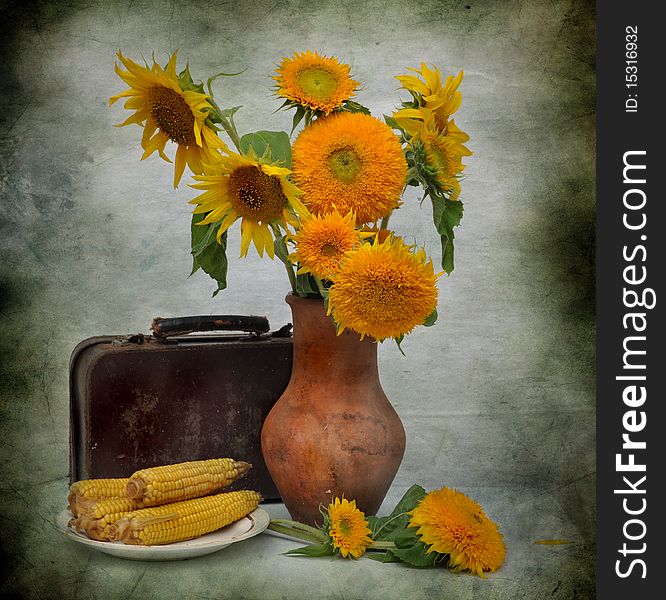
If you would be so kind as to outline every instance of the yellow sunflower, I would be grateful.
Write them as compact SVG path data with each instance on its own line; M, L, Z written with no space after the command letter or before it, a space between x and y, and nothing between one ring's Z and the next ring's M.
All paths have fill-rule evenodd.
M350 66L339 62L335 57L323 56L316 52L307 51L302 53L296 52L291 58L285 57L276 71L277 75L273 78L277 83L277 95L285 98L293 103L314 111L319 111L326 115L342 105L344 101L354 96L359 83L350 77Z
M207 167L207 174L194 177L199 183L190 186L205 192L189 202L198 205L193 212L206 215L199 225L220 222L217 237L219 242L222 235L237 219L241 218L241 257L246 256L252 240L259 255L263 256L264 250L273 259L274 245L271 227L281 227L286 230L287 224L296 225L299 217L307 216L308 212L298 198L301 191L288 180L289 169L259 162L251 151L247 156L229 152Z
M462 493L455 490L444 487L426 495L416 508L410 512L410 527L418 527L417 534L421 536L421 540L429 547L428 553L435 552L449 555L449 566L457 570L467 569L483 577L483 572L492 572L499 568L504 562L506 550L502 537L497 526L484 512L482 507Z
M460 193L460 183L458 176L464 169L461 157L471 155L471 152L448 136L443 136L432 130L425 129L415 139L423 143L427 164L434 170L440 189L448 193L451 200L456 200Z
M351 556L357 559L364 554L366 548L372 541L370 537L371 533L363 512L356 508L355 500L349 501L343 498L341 501L336 497L333 503L328 506L329 529L328 533L332 543L334 550L338 550L343 557Z
M394 117L398 123L410 136L410 145L413 149L417 144L421 144L425 153L425 162L434 171L441 190L447 192L450 199L454 200L458 198L460 191L460 184L458 176L464 169L462 157L471 156L472 152L463 144L469 140L468 135L457 127L452 119L447 124L445 131L441 131L437 124L434 112L430 109L421 107L417 109L403 109L395 113Z
M348 328L360 334L362 339L367 334L380 341L390 337L398 339L426 320L436 308L438 293L432 261L427 261L424 249L413 253L399 237L390 236L382 243L364 244L354 251L349 252L340 270L330 277L333 282L329 297L329 310L341 332Z
M154 61L152 67L144 67L125 57L118 51L118 59L127 70L123 70L116 62L115 72L131 88L110 98L110 105L122 98L128 98L123 107L136 111L119 126L135 123L144 127L141 144L144 151L142 160L157 151L164 160L171 162L164 152L167 141L171 141L179 145L175 156L174 187L178 185L186 165L196 174L203 173L203 163L212 161L218 150L227 148L205 121L212 106L208 101L209 96L193 91L184 91L179 84L176 69L176 52L172 55L165 69Z
M310 273L322 279L337 271L347 252L353 249L359 242L359 234L355 228L355 221L353 212L343 216L336 210L325 215L307 217L301 220L301 224L296 234L292 239L296 242L297 250L288 256L291 261L299 264L298 274Z
M462 100L462 94L457 90L464 76L464 72L460 71L457 76L448 76L443 85L440 72L437 67L430 68L423 62L420 69L408 69L418 75L401 75L396 77L405 89L421 97L425 107L433 111L440 131L445 131L446 125L450 116L458 110Z
M387 215L398 206L406 180L407 166L399 139L388 126L371 116L359 113L341 112L318 120L303 130L293 144L293 169L295 182L304 193L303 202L313 214L331 213L335 206L343 215L353 210L359 224L375 221Z

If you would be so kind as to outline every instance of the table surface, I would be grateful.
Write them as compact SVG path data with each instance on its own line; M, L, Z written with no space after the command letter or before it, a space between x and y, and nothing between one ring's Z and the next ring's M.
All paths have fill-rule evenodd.
M571 544L550 546L533 544L545 533L558 538L574 530L566 526L567 516L562 514L561 529L555 530L552 521L540 531L520 525L535 521L526 511L541 511L545 515L557 514L549 504L551 496L536 491L534 496L527 490L495 492L493 507L484 507L500 524L507 547L507 561L501 569L484 579L468 574L450 572L441 567L418 569L402 564L382 564L368 559L314 558L285 556L283 552L303 544L264 533L212 554L190 560L159 562L135 561L112 557L68 539L56 525L56 516L64 507L68 481L62 479L48 483L37 501L37 510L24 513L17 524L25 533L19 557L29 568L11 573L5 583L9 588L17 586L35 597L63 597L85 599L126 598L256 599L342 598L347 599L435 598L458 599L485 598L509 599L528 598L592 598L594 591L593 544L577 535L571 535ZM405 490L394 486L378 514L387 514ZM283 504L262 504L273 518L289 518ZM36 571L41 575L37 580L29 576Z

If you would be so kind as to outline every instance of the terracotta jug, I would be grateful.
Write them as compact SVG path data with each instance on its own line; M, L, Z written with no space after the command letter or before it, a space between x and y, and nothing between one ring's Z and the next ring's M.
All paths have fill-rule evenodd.
M358 508L368 515L376 514L400 465L405 447L405 433L400 419L384 393L380 384L377 365L377 344L367 337L361 342L359 335L348 331L337 337L334 325L324 310L323 301L298 297L290 294L286 299L292 310L294 327L294 356L290 383L265 420L261 437L263 454L270 473L292 518L308 524L321 523L320 504L326 506L336 497L356 500Z

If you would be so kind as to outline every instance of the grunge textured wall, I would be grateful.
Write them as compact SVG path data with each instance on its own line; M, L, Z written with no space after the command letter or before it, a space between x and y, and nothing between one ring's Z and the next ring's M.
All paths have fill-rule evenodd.
M595 444L594 355L594 3L580 0L478 1L371 0L367 2L287 0L233 2L212 0L72 2L2 3L3 48L0 72L0 295L1 325L0 494L3 594L29 598L143 598L181 596L191 598L588 598L594 595ZM463 103L455 121L472 136L462 196L466 213L457 234L456 272L440 279L440 320L434 328L418 330L404 342L405 358L388 342L379 348L381 381L406 426L407 453L386 506L415 481L430 489L448 484L473 496L500 525L509 548L504 568L486 580L434 569L423 571L365 561L354 564L283 557L290 543L263 536L199 560L168 564L131 563L94 553L68 542L54 526L54 517L64 506L68 460L68 358L77 341L97 334L146 332L153 316L217 313L265 313L275 328L291 319L283 298L289 286L278 262L237 258L238 230L231 234L229 288L212 299L213 283L200 273L189 279L189 188L171 189L172 169L156 157L140 163L138 127L113 128L124 118L121 107L108 107L108 97L124 88L112 69L116 49L135 59L155 53L162 62L175 48L197 76L248 68L243 75L216 83L216 99L225 106L243 104L237 120L240 131L290 128L290 113L271 113L280 104L270 96L271 73L282 56L309 48L340 57L365 86L358 98L377 115L391 112L399 97L393 76L425 60L451 73L464 68ZM413 194L391 223L438 258L439 245L428 211ZM571 540L563 546L533 545L539 539Z

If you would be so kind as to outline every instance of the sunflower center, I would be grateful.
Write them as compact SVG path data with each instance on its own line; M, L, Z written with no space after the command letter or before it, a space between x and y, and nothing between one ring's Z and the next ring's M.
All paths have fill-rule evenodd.
M149 106L151 115L160 129L167 134L171 141L187 146L196 145L194 130L195 119L189 106L182 95L172 89L165 86L154 86L149 89L148 94Z
M442 150L437 146L433 144L429 149L430 158L432 163L435 168L440 168L446 165L446 156Z
M321 254L326 257L331 257L336 256L340 252L337 243L329 242L324 244L321 248Z
M341 532L345 537L349 535L352 531L352 527L348 520L345 518L341 518L340 522L339 523L339 527Z
M321 68L308 68L302 70L297 74L296 79L298 84L305 93L317 99L326 99L337 89L338 85L337 79L333 74L326 70Z
M334 178L346 184L351 184L356 178L362 168L362 163L357 153L352 148L342 148L331 153L328 158L329 167Z
M237 168L230 174L228 185L229 197L236 211L243 217L256 222L269 222L279 217L287 203L287 199L283 192L279 178L267 175L257 167L249 165Z

